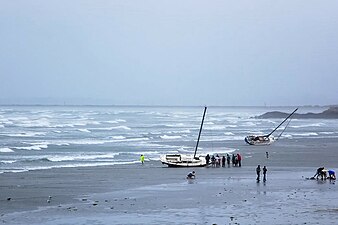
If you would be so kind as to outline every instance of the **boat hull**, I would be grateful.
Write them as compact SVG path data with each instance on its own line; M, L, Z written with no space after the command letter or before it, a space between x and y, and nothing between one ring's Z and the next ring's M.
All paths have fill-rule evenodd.
M250 145L268 145L272 144L275 140L273 136L271 135L267 137L268 136L256 135L249 135L251 136L246 136L244 140L246 140L244 141Z
M164 164L168 166L169 167L205 167L206 165L206 161L204 156L199 156L195 158L194 157L193 155L173 154L175 155L164 155L160 157L162 164Z

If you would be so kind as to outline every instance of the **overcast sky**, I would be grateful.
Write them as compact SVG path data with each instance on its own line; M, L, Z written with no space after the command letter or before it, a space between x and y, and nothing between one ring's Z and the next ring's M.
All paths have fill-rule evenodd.
M0 0L0 103L47 103L116 104L177 105L245 105L321 105L338 104L338 1L296 0L265 1L247 0L214 0L210 1L190 0L95 0Z

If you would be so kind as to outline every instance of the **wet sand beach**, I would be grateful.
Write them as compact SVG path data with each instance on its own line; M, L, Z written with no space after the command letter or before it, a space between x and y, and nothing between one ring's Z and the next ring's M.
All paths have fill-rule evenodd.
M30 171L21 173L8 173L0 174L0 222L4 224L337 224L338 214L338 205L335 200L338 196L336 183L328 180L308 180L304 178L313 176L317 168L321 166L331 169L336 169L338 140L334 139L328 139L319 143L314 139L305 139L299 140L284 140L273 145L264 147L250 146L233 142L233 147L237 147L243 156L242 167L208 168L195 168L197 179L189 181L185 179L186 174L192 170L188 168L167 168L158 161L147 161L143 164L96 167L68 168ZM256 182L256 174L255 169L258 164L268 166L267 182ZM270 153L266 159L266 151Z

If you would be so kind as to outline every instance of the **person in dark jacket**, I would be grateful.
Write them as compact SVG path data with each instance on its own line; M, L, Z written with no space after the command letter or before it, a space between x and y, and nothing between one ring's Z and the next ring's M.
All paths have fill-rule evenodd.
M187 179L195 179L195 171L190 172L187 176Z
M260 175L261 169L259 164L256 169L257 178L256 179L258 183L260 180Z
M267 181L266 180L266 177L267 169L265 165L263 168L263 182Z
M205 158L206 160L206 165L208 166L210 161L210 157L208 153Z

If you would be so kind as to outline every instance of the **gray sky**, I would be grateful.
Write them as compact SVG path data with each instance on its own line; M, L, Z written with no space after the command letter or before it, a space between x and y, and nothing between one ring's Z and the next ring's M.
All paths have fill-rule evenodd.
M338 104L338 1L292 0L257 1L253 0L215 0L211 1L189 0L100 0L96 1L74 0L0 0L0 103L60 103L179 105L305 105L316 104L321 105Z

